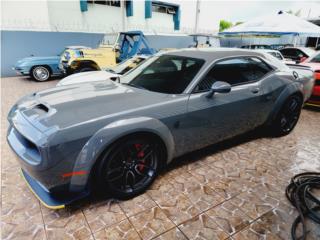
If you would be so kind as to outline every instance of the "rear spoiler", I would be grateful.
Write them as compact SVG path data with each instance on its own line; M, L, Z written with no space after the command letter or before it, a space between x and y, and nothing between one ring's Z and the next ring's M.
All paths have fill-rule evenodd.
M299 69L312 70L310 66L301 65L297 64L285 64L289 67L293 67Z

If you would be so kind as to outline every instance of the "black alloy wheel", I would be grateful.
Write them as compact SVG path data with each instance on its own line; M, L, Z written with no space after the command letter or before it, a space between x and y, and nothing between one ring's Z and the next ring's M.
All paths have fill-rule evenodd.
M151 184L156 177L157 176L162 155L160 145L155 139L148 137L131 137L117 143L108 151L103 155L100 164L98 178L99 186L99 190L109 194L113 197L121 199L127 199L135 196L145 191Z
M277 136L281 136L289 134L292 131L296 125L298 121L300 115L303 102L302 98L298 95L291 95L286 101L284 105L280 111L273 125L273 134Z

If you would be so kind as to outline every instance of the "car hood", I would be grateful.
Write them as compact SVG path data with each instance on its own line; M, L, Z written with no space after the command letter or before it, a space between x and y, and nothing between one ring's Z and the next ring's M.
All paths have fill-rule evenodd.
M58 82L57 86L62 86L74 84L89 82L92 82L106 80L110 79L112 77L116 77L120 75L113 73L105 71L88 71L90 72L85 72L73 74L65 78Z
M172 99L172 95L162 94L148 91L109 81L96 82L72 85L53 88L32 94L23 98L16 104L15 109L17 109L28 119L30 123L43 132L50 130L51 128L62 129L74 126L78 126L83 124L95 122L105 121L105 119L116 119L124 115L136 114L137 112L151 107L156 104L163 103Z

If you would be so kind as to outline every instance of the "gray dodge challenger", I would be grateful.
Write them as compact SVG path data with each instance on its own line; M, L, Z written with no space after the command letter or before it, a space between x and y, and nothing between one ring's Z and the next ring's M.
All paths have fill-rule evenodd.
M61 208L91 193L94 189L113 197L125 199L138 195L148 188L162 168L176 157L263 126L275 136L282 136L292 131L297 123L303 103L309 96L314 83L311 71L300 69L293 70L268 54L248 50L220 49L184 49L155 55L133 70L113 81L92 82L53 88L33 93L22 98L11 109L8 116L10 124L7 137L8 142L21 163L22 174L30 188L44 205L54 209Z

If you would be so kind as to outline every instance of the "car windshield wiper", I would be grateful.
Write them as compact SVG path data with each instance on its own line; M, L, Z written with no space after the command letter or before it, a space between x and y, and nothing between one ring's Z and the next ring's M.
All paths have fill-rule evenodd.
M130 86L141 89L147 90L147 89L141 86L131 83L122 83L122 84Z

